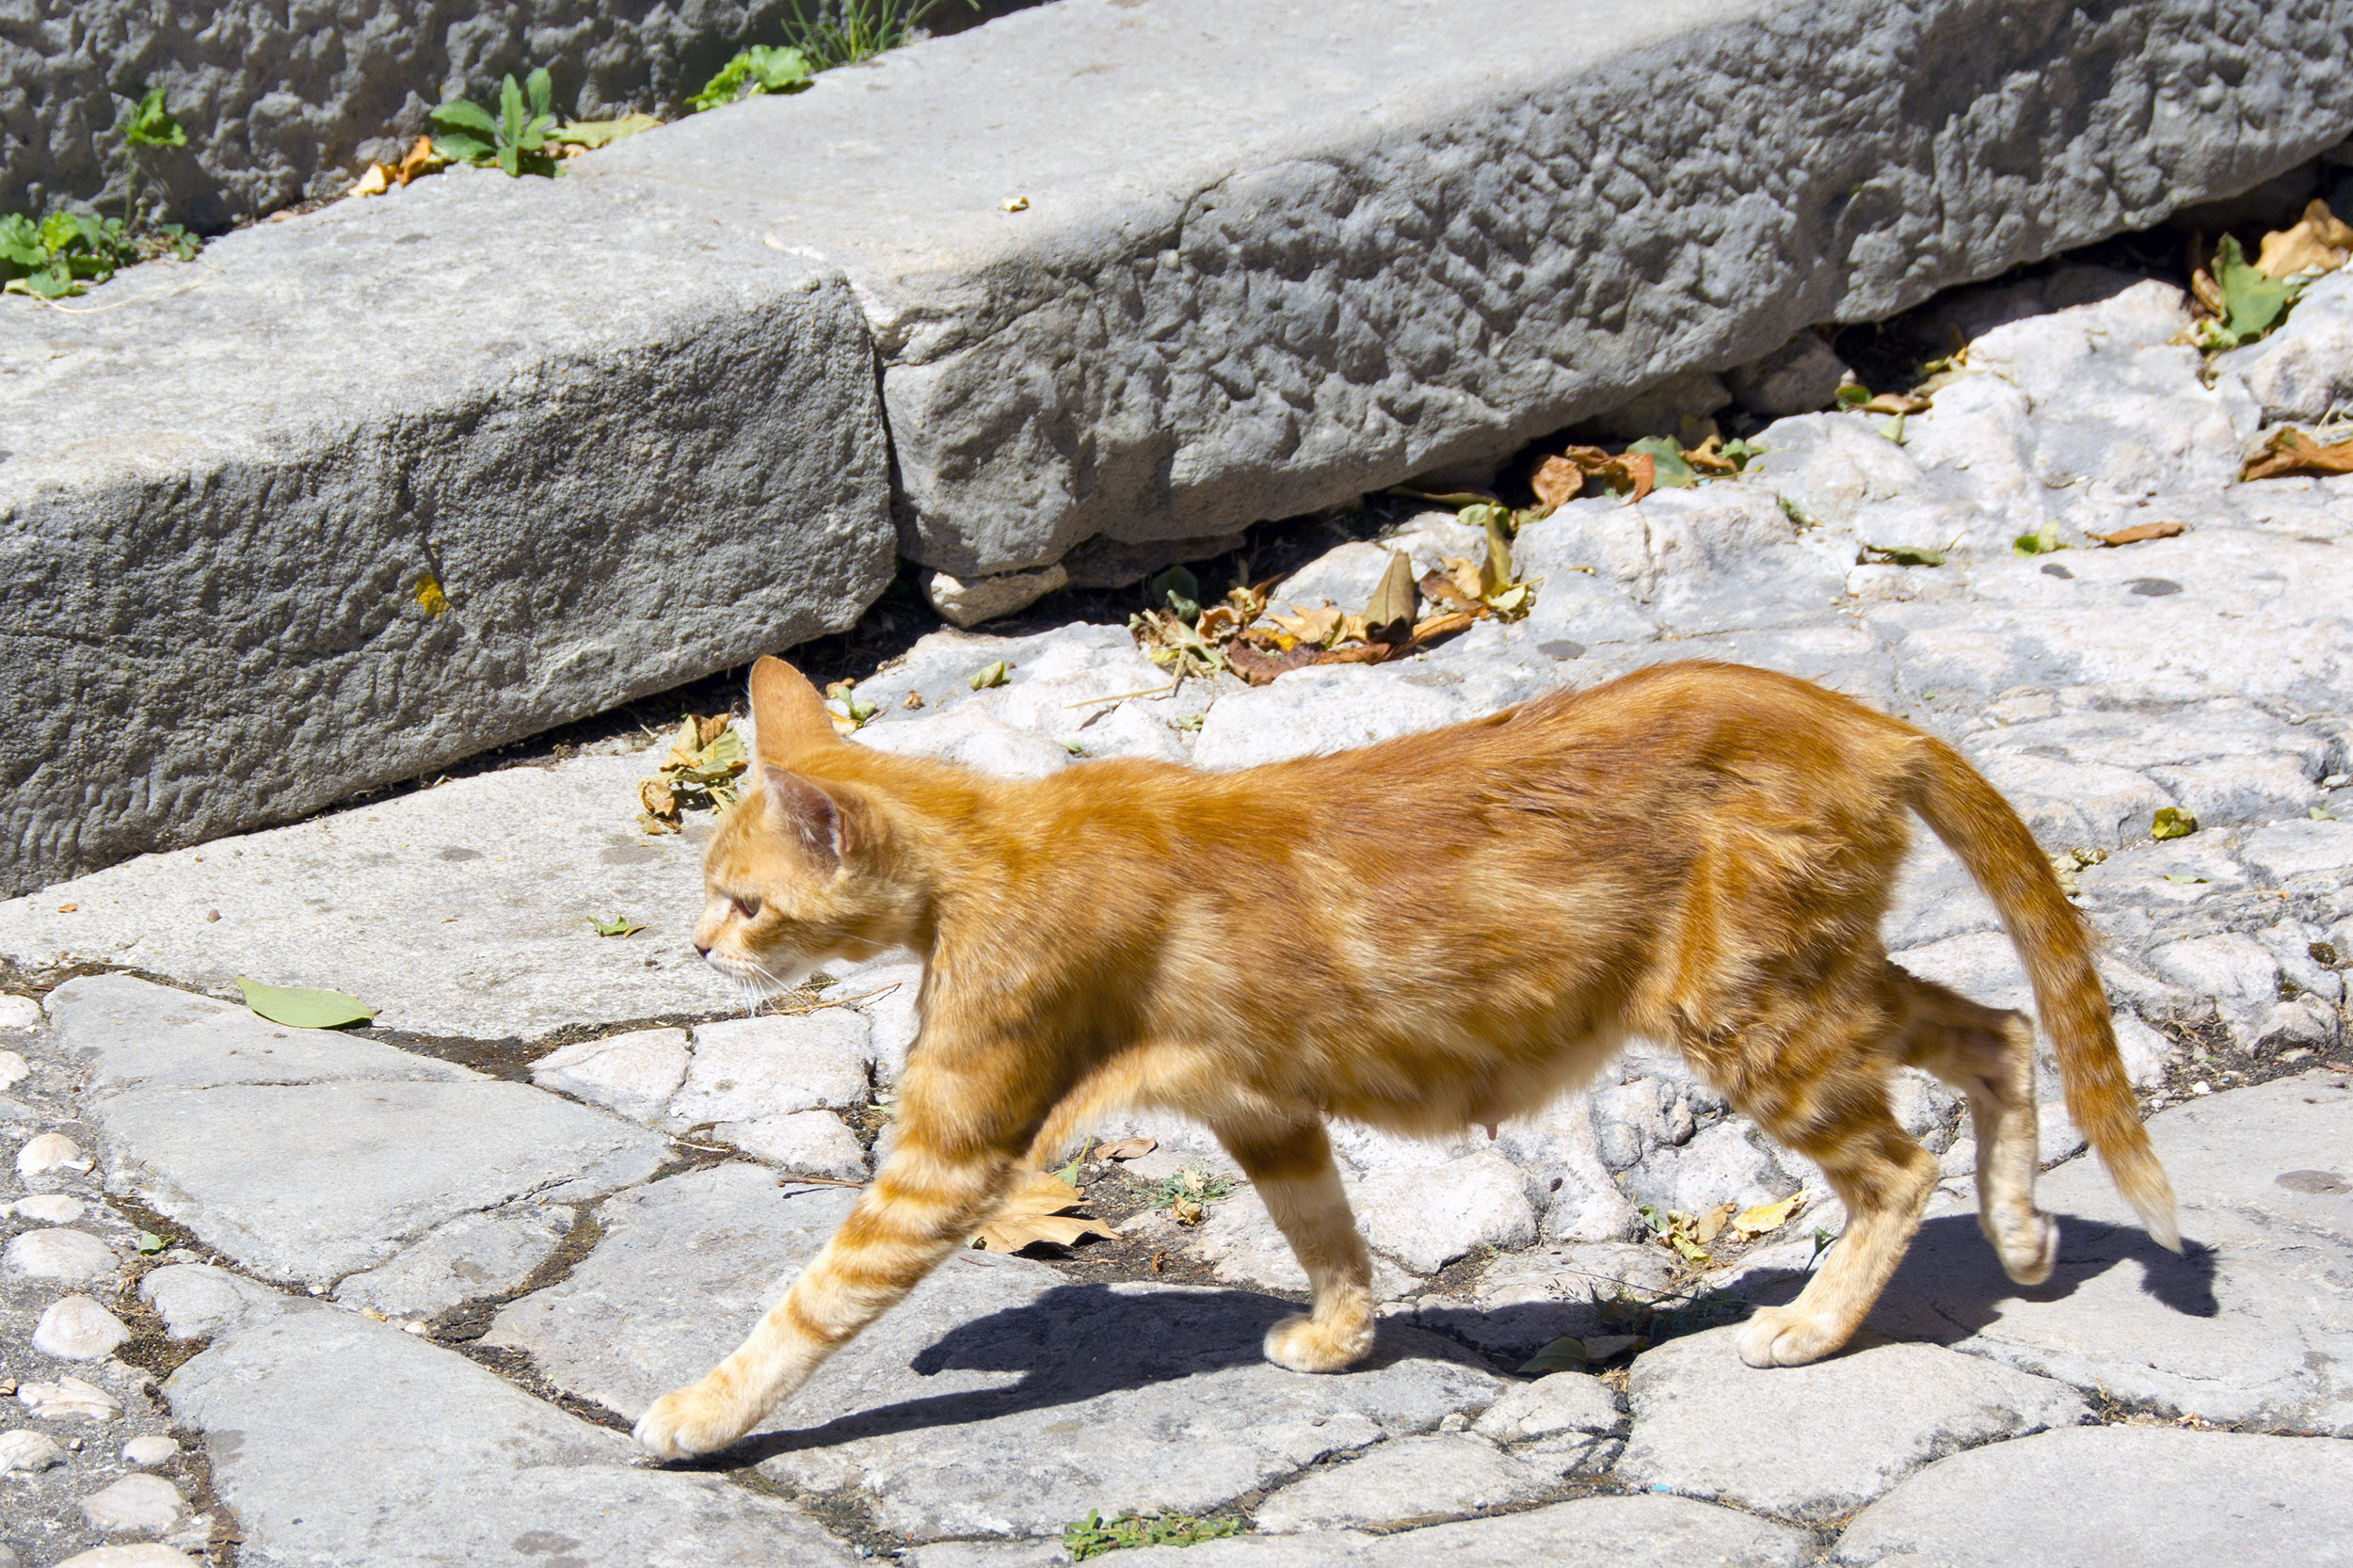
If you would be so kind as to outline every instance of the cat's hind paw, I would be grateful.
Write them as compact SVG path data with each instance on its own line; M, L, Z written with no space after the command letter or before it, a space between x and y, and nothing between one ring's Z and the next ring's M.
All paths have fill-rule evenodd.
M684 1459L723 1449L741 1438L759 1418L760 1412L743 1413L732 1401L709 1390L705 1383L666 1393L653 1403L632 1429L634 1437L650 1454L664 1460Z
M1340 1372L1363 1358L1372 1347L1373 1326L1370 1317L1321 1322L1306 1315L1296 1315L1278 1321L1266 1335L1264 1349L1267 1358L1278 1366L1303 1372Z
M1753 1368L1790 1367L1813 1363L1838 1350L1849 1336L1791 1307L1766 1307L1758 1309L1742 1328L1737 1341L1737 1353L1744 1363Z
M2051 1215L2023 1205L2018 1209L1981 1214L1980 1228L1993 1245L2007 1275L2018 1285L2040 1286L2049 1279L2056 1263L2058 1229Z

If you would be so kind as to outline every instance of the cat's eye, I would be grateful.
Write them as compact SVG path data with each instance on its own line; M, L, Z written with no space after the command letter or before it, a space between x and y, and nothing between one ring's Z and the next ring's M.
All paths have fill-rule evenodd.
M730 897L731 911L740 918L748 920L758 917L762 903L757 895L735 895Z

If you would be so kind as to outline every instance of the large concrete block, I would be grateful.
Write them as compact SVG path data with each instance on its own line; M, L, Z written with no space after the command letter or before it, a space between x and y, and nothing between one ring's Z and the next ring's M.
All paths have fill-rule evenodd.
M203 0L170 8L141 0L77 0L15 7L0 14L0 212L42 209L61 200L120 201L123 171L110 130L124 95L156 85L190 136L187 148L152 154L141 196L173 217L210 230L341 189L370 157L389 159L424 128L427 110L453 95L490 102L502 74L550 66L560 110L585 120L640 110L672 119L741 44L781 42L791 0L334 0L291 8L280 0ZM926 24L935 34L952 31L1037 0L942 0Z
M8 299L0 323L0 890L311 810L359 788L415 776L472 752L849 624L892 571L886 450L869 337L842 280L740 230L721 229L648 188L463 172L380 202L357 202L222 239L193 264L150 265L62 308Z
M856 281L883 353L905 552L959 578L1039 566L1097 534L1127 541L1201 536L1321 506L1431 469L1501 452L1687 368L1722 369L1769 351L1809 322L1862 320L2271 176L2353 131L2353 40L2331 4L2135 0L2089 11L2058 0L1622 5L1578 0L1065 0L821 79L809 93L741 104L621 147L583 173L596 182L688 181L761 202L780 241L838 264Z

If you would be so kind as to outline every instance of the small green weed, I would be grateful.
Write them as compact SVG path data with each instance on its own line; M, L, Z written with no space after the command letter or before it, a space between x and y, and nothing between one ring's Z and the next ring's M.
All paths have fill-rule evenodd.
M2262 337L2282 319L2310 280L2306 278L2273 280L2247 262L2235 239L2226 234L2217 245L2212 263L2211 282L2194 290L2215 312L2213 318L2198 321L2191 329L2199 346L2211 352L2228 349Z
M513 178L527 173L553 177L557 168L550 149L555 140L552 81L545 67L533 70L521 88L510 72L503 80L498 114L462 98L445 103L430 112L427 120L434 125L433 151L449 161L499 168Z
M1183 1200L1197 1204L1222 1199L1230 1195L1233 1190L1233 1183L1227 1177L1188 1167L1161 1179L1153 1190L1152 1200L1155 1207L1170 1207Z
M149 87L136 103L127 104L115 125L122 137L125 169L122 224L127 228L132 224L136 191L141 172L141 154L148 150L184 147L187 141L184 130L168 109L162 87Z
M701 111L755 95L798 91L808 87L815 71L807 54L795 47L755 45L742 50L688 102L690 109Z
M195 256L200 242L178 225L168 225L152 234L136 238L126 234L122 219L56 210L36 223L21 213L0 216L0 280L5 280L5 291L52 299L82 295L89 283L104 282L119 269L152 255L172 254L184 261Z
M1064 1526L1064 1546L1074 1560L1082 1561L1118 1549L1155 1546L1187 1546L1204 1541L1240 1535L1242 1526L1236 1518L1202 1518L1168 1511L1144 1514L1127 1512L1107 1523L1100 1519L1098 1511L1091 1510L1086 1519Z
M910 41L914 34L937 9L943 0L820 0L814 19L806 13L801 0L795 0L793 19L786 24L788 42L806 55L819 71L868 59ZM977 0L967 0L977 10Z

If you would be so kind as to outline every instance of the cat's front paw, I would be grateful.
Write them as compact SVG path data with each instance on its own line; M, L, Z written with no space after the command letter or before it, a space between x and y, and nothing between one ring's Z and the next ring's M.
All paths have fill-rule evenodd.
M634 1426L633 1436L648 1452L664 1460L683 1459L726 1448L744 1435L759 1418L760 1411L745 1411L706 1382L670 1392L657 1400Z
M1757 1310L1741 1330L1736 1344L1741 1361L1753 1368L1790 1367L1809 1364L1829 1355L1843 1345L1847 1336L1793 1307L1767 1307Z
M2040 1286L2049 1279L2057 1261L2057 1227L2051 1216L2027 1205L1999 1208L1981 1213L1980 1229L1993 1243L2008 1276L2018 1285Z
M1269 1360L1281 1367L1304 1372L1336 1372L1348 1368L1370 1351L1374 1328L1369 1317L1334 1321L1319 1321L1304 1314L1279 1320L1267 1334L1263 1350Z

